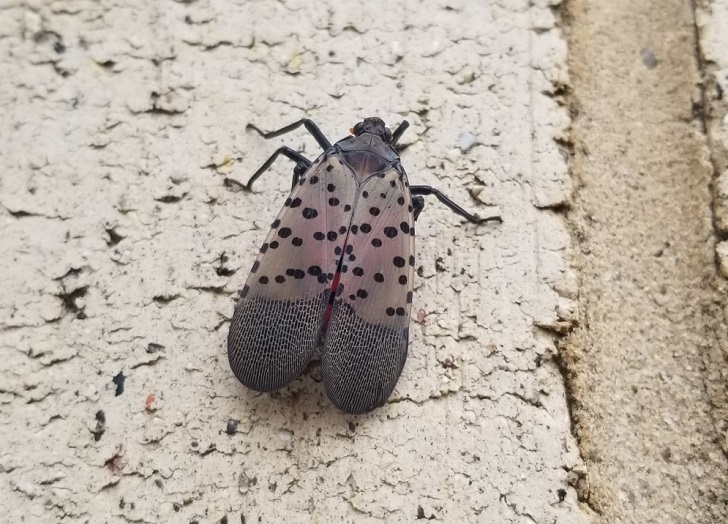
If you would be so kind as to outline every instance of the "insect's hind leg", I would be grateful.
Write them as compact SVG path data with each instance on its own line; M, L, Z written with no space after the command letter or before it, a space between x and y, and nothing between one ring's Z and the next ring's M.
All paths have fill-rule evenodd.
M264 138L267 139L274 138L290 132L298 128L303 125L306 129L314 138L323 150L327 150L332 147L330 142L316 124L312 120L304 118L277 130L269 132L265 132L261 130L256 126L252 124L248 124L246 128L254 130Z
M295 187L301 174L311 165L311 161L309 160L300 153L286 146L283 146L276 150L271 156L253 175L244 187L244 189L248 191L252 190L252 185L273 163L280 154L298 163L294 169L292 187Z
M491 221L502 223L502 219L500 216L496 216L481 218L476 215L471 214L466 211L448 197L438 190L429 186L413 185L410 188L411 193L414 197L421 196L433 195L442 203L451 209L452 211L466 219L472 223L478 224ZM415 218L420 214L416 211ZM413 208L414 206L414 198L413 200Z

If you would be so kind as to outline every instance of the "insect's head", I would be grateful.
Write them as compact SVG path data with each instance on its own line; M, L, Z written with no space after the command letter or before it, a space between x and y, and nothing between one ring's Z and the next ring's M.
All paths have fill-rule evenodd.
M372 134L378 136L386 143L390 143L392 140L392 133L381 119L377 117L369 117L358 123L354 127L351 131L357 137L365 133Z

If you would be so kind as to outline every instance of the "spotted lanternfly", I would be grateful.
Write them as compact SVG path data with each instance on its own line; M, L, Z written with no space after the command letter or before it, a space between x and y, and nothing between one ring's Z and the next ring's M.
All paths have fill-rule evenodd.
M313 122L307 118L268 134L249 126L266 138L278 137L303 125L325 151L313 162L289 147L280 147L252 177L245 187L249 191L256 180L281 154L295 161L292 188L255 261L234 312L228 338L228 358L234 374L246 387L262 392L274 391L294 381L306 368L318 343L322 342L321 373L327 395L338 408L349 413L365 413L383 404L392 392L406 361L415 263L415 222L424 206L424 195L432 195L459 215L476 224L499 217L481 219L466 212L438 190L428 186L410 186L395 145L409 124L404 120L392 134L380 118L367 118L352 129L352 134L332 145Z

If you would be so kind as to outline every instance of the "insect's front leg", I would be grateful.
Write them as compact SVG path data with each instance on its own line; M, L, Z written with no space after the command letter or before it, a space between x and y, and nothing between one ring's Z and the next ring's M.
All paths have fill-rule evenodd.
M502 223L502 219L499 215L483 218L477 216L469 213L462 208L448 197L438 190L429 186L419 185L411 185L410 189L412 196L422 196L433 195L442 203L451 209L452 211L466 219L472 223L477 224L492 221ZM420 214L416 213L415 217ZM414 198L413 200L413 208L414 206Z
M303 125L307 131L311 134L321 147L324 150L331 148L331 144L324 134L312 120L304 118L289 125L274 131L269 132L265 132L261 130L256 126L252 124L248 124L247 128L255 131L266 139L274 138L285 134L294 130Z
M300 179L310 167L310 162L298 162L293 170L292 187L292 191L296 186Z
M395 130L392 134L392 138L390 143L394 148L398 141L409 126L409 121L403 120L399 126Z
M298 163L294 169L293 182L293 187L297 183L299 176L313 163L301 154L301 153L286 146L283 146L275 151L271 156L253 175L244 187L244 189L249 191L252 190L252 185L273 163L279 155L282 155ZM301 172L300 170L300 166L305 166Z

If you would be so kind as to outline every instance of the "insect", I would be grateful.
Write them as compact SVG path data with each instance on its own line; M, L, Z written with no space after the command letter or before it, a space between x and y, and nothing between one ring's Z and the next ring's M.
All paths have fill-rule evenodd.
M321 373L327 395L336 407L351 414L365 413L383 404L392 392L404 366L407 354L415 259L415 223L424 206L424 196L431 195L468 221L477 224L500 217L480 218L465 211L438 190L424 185L410 185L395 145L409 125L405 120L392 133L380 118L372 117L356 124L349 135L332 145L312 120L304 119L267 134L249 125L266 139L280 136L303 126L316 140L324 152L313 162L289 147L280 147L253 175L244 189L250 190L253 183L282 155L296 162L291 191L260 249L235 309L228 336L228 358L234 374L244 385L255 391L270 392L288 385L304 371L317 345L322 342Z

